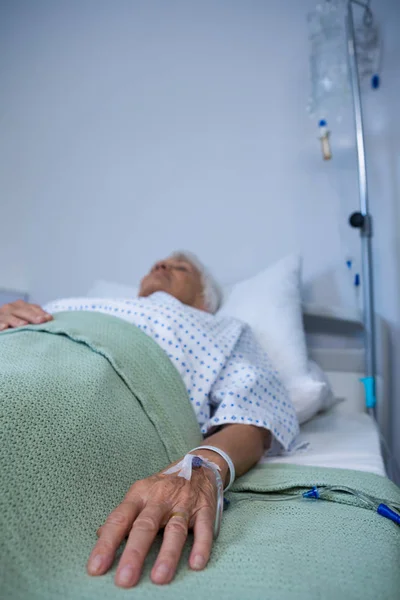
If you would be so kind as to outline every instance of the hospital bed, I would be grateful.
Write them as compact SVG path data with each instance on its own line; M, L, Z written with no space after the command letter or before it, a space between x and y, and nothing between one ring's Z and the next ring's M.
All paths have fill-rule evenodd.
M265 562L250 551L250 535L246 547L257 565L252 572L259 580L249 587L249 598L336 600L341 597L351 600L397 600L400 596L400 526L380 528L384 519L367 521L368 517L364 510L346 513L345 507L318 500L304 499L304 482L309 481L310 489L307 494L325 484L348 490L366 489L367 479L374 485L373 495L385 495L391 469L385 449L385 438L389 440L390 422L390 387L389 328L383 319L376 317L377 348L377 422L366 410L363 384L359 381L365 374L365 357L362 316L356 310L303 304L303 319L309 357L323 369L330 382L336 402L328 411L319 413L302 425L294 450L279 456L271 456L266 452L258 467L238 481L235 491L245 494L250 506L244 516L248 521L255 520L254 526L249 525L255 547L259 544L260 552L267 552L266 543L273 546ZM269 490L258 485L256 478L257 470L264 468ZM340 500L345 503L352 500L344 494ZM297 496L297 504L289 498L288 493ZM282 530L289 540L281 540ZM246 502L236 502L236 509ZM337 511L335 516L329 514L331 509ZM265 496L256 492L268 492Z
M302 306L309 356L324 370L327 375L337 402L328 412L316 415L312 420L302 425L296 451L283 456L272 457L265 455L261 463L307 465L311 466L352 469L385 475L386 471L384 462L385 446L381 444L381 438L388 439L390 428L390 408L389 333L387 324L381 317L376 317L378 371L376 380L377 386L378 409L377 414L379 429L373 418L366 413L365 405L364 388L360 380L364 374L363 324L361 315L357 311L343 308L325 307L311 304Z
M9 439L8 452L0 452L4 465L3 499L0 543L5 599L29 600L117 600L122 597L170 600L215 598L219 600L336 600L342 596L349 600L397 600L400 587L400 527L364 505L362 498L339 492L324 500L303 497L304 491L331 487L358 490L400 510L400 491L385 477L376 424L364 411L363 392L359 379L363 374L362 324L357 314L314 306L303 309L309 354L327 373L339 402L328 411L317 415L302 426L301 439L305 446L290 454L262 460L260 464L238 479L227 495L228 505L208 568L198 573L186 568L192 539L186 544L174 582L167 586L154 586L148 576L161 542L160 536L150 552L139 587L127 591L116 588L113 581L115 567L103 577L90 578L83 567L95 540L95 531L129 486L135 470L147 468L145 447L155 461L151 473L172 461L164 455L173 443L179 457L191 447L190 428L198 436L198 426L188 403L172 405L177 388L168 389L164 378L156 393L169 398L169 410L177 413L166 429L163 403L141 402L139 390L131 394L123 382L131 380L137 386L133 337L145 348L157 352L173 371L167 357L144 335L111 316L92 313L63 313L55 321L34 327L38 357L64 354L67 344L70 368L56 375L69 378L96 359L96 377L89 378L84 401L74 405L73 419L77 409L86 417L75 424L73 445L64 433L62 416L70 415L70 396L57 395L60 410L51 412L52 426L30 411L29 402L25 414L14 410L15 384L10 382L10 426L4 429L4 437ZM379 419L383 433L388 424L387 326L379 320L378 381ZM31 342L32 333L4 334L6 342L3 359L19 355L21 344ZM155 371L150 360L145 369L140 360L140 373L146 373L145 385L154 384ZM30 437L33 417L37 420L41 443ZM30 446L41 459L42 469L32 468ZM89 426L95 415L105 415L100 429ZM18 443L22 426L31 445L27 448ZM48 469L55 461L53 439L64 451L57 453L56 469ZM131 418L148 424L132 432ZM92 348L98 348L110 359L104 360ZM20 401L24 401L27 392L22 386ZM129 351L120 353L122 340ZM50 497L52 501L50 514L46 508ZM109 397L118 398L118 403L110 403ZM25 570L17 570L18 564L25 564ZM45 509L38 501L44 497ZM61 435L55 437L56 425ZM14 362L9 360L12 374Z

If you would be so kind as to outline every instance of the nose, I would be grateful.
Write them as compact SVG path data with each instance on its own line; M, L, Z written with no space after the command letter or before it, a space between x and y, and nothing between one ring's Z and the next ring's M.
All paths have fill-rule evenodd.
M167 270L167 265L165 261L158 261L154 266L154 270L158 271L159 270Z

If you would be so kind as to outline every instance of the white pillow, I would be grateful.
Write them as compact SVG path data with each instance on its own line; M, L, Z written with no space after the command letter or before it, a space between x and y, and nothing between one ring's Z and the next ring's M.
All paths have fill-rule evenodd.
M251 326L256 338L267 353L278 370L282 380L288 391L301 423L315 415L321 408L321 395L325 394L326 388L322 382L312 376L309 370L308 358L302 317L301 294L301 257L292 254L251 278L236 284L229 290L219 314L234 317L246 322Z
M121 284L110 282L103 280L97 280L89 291L87 295L88 297L103 298L137 298L138 294L138 287Z
M297 416L300 424L304 423L320 412L328 410L332 406L339 401L335 399L332 389L324 372L315 362L310 360L308 373L304 376L294 379L288 386L289 394L294 404Z
M330 408L335 404L340 402L344 399L336 398L335 396L332 387L326 374L323 370L317 363L312 360L309 360L309 371L310 375L314 380L319 382L323 385L322 392L320 398L320 406L319 411L326 411Z
M308 359L303 325L300 288L301 260L299 256L294 255L283 259L249 279L240 282L234 285L227 296L219 313L235 317L246 322L251 326L258 341L263 346L278 369L285 383L296 377L305 375L308 370Z

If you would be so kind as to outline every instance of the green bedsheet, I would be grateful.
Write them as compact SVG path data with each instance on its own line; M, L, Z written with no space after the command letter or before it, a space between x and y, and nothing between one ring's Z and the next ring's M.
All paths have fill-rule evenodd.
M318 485L349 485L400 506L400 490L384 477L352 471L271 465L261 465L236 482L208 568L198 574L187 569L188 543L176 578L169 586L154 586L148 577L160 540L153 547L140 585L125 591L113 585L115 567L106 575L96 579L87 575L84 566L96 540L96 529L123 497L133 481L159 470L200 442L200 433L181 378L161 348L137 329L116 318L93 313L63 313L47 324L0 333L0 598L8 600L112 600L121 598L210 599L351 599L398 600L400 596L400 528L350 499L343 498L344 503L293 499L287 502L265 502L266 495L276 492L293 493Z

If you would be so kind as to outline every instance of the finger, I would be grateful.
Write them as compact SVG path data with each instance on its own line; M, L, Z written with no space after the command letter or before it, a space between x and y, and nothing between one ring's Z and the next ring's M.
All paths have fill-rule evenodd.
M12 315L8 315L4 317L3 318L3 322L7 323L8 327L12 328L16 328L21 327L28 324L29 323L25 320L21 319Z
M195 570L200 570L205 567L210 557L213 539L213 531L215 515L215 511L212 509L207 507L200 510L197 515L194 524L194 544L190 555L189 562L190 567Z
M38 322L36 316L33 316L31 312L27 310L21 309L13 308L12 313L8 315L8 319L18 319L24 323L25 325L31 323L29 324L34 324ZM18 326L20 325L16 325L14 326Z
M148 505L139 515L135 521L130 532L126 546L120 560L115 579L115 583L122 587L130 587L134 585L139 581L144 561L157 534L165 517L169 513L169 508L164 504Z
M35 304L28 304L28 305L32 310L33 314L35 314L37 318L39 318L42 320L52 320L53 316L42 309L39 305Z
M100 537L101 533L103 529L103 526L101 526L96 532L97 537ZM126 534L125 539L128 537Z
M100 529L101 531L97 542L89 558L87 565L87 570L90 575L100 575L106 572L112 564L117 550L131 528L133 522L139 513L142 507L140 501L124 501L109 515L105 523Z
M169 583L174 577L185 542L187 538L189 517L184 515L185 511L182 511L182 515L170 518L165 528L162 545L156 561L151 573L151 578L154 583L161 584Z
M8 329L8 323L6 323L2 318L2 321L0 323L0 332L6 329Z
M32 324L44 322L48 320L52 319L51 315L42 310L39 306L26 303L22 302L20 303L16 302L12 308L12 315L23 319Z

